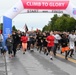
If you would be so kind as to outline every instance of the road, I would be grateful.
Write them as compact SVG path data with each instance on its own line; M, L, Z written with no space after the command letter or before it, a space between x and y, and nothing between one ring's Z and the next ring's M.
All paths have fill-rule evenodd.
M7 69L8 72L7 75L72 75L76 75L76 60L74 59L69 58L69 60L65 60L63 55L57 54L57 57L52 60L54 61L50 60L49 56L50 57L49 55L47 56L42 53L44 52L40 53L35 49L34 52L26 51L26 53L24 54L22 54L22 51L18 51L16 57L10 58L9 59L8 55L6 55ZM3 64L4 61L5 60L1 61L0 62L0 75L6 75L5 72L4 62ZM0 60L2 60L2 58L5 59L2 57L1 55Z

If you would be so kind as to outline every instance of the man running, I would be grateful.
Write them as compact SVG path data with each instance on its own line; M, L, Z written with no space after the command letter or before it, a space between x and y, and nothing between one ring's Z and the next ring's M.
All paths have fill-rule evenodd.
M50 32L50 35L46 38L47 42L47 45L48 53L50 53L50 59L53 60L53 56L54 44L55 37L53 36L53 32Z

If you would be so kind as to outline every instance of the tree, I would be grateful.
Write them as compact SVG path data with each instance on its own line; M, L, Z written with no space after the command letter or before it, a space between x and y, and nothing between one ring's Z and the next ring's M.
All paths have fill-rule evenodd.
M75 29L76 21L75 19L67 15L68 16L62 15L61 17L56 20L54 28L55 28L55 31L57 29L61 31L71 31Z
M42 31L44 32L45 31L50 31L50 26L48 25L46 25L44 26Z
M50 20L49 23L45 26L44 27L44 31L48 30L49 31L53 30L54 31L58 30L61 31L71 31L76 29L76 20L72 17L68 16L70 15L64 14L63 15L59 17L57 15L53 15L55 16L51 18L51 22Z
M12 31L17 31L16 27L14 25L12 28Z
M56 30L56 29L60 31L67 31L68 22L67 21L68 17L64 16L62 16L58 18L55 22L54 26L54 30Z
M72 16L69 20L69 26L68 30L70 31L75 30L76 25L76 21Z
M42 31L50 31L54 30L54 26L55 22L58 18L57 14L55 14L53 18L52 16L51 20L50 18L51 22L50 20L48 24L44 26Z
M49 25L51 25L51 30L54 30L55 21L59 18L57 14L55 14L54 17L51 18L51 21Z

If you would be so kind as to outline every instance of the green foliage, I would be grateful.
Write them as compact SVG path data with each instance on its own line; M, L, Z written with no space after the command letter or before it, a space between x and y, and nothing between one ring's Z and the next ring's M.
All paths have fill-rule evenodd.
M3 30L3 23L0 23L0 30ZM16 27L14 25L12 28L13 31L17 31Z
M49 25L51 26L51 30L54 30L55 21L59 18L58 17L56 13L52 19L51 17L51 21Z
M0 23L0 30L3 30L3 23Z
M49 31L49 26L45 25L45 26L42 31L44 32L45 31Z
M16 27L14 25L12 28L12 31L17 31Z
M52 31L50 30L54 31L56 30L63 31L71 31L76 29L76 20L68 15L66 14L61 15L63 16L58 17L56 13L54 16L54 17L51 18L51 21L49 21L48 25L44 26L43 31Z

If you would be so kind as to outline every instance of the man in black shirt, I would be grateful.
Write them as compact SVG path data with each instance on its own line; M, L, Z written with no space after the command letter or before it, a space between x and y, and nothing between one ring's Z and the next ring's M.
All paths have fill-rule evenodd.
M15 57L16 53L17 43L17 36L16 32L13 31L12 35L13 39L13 54Z

